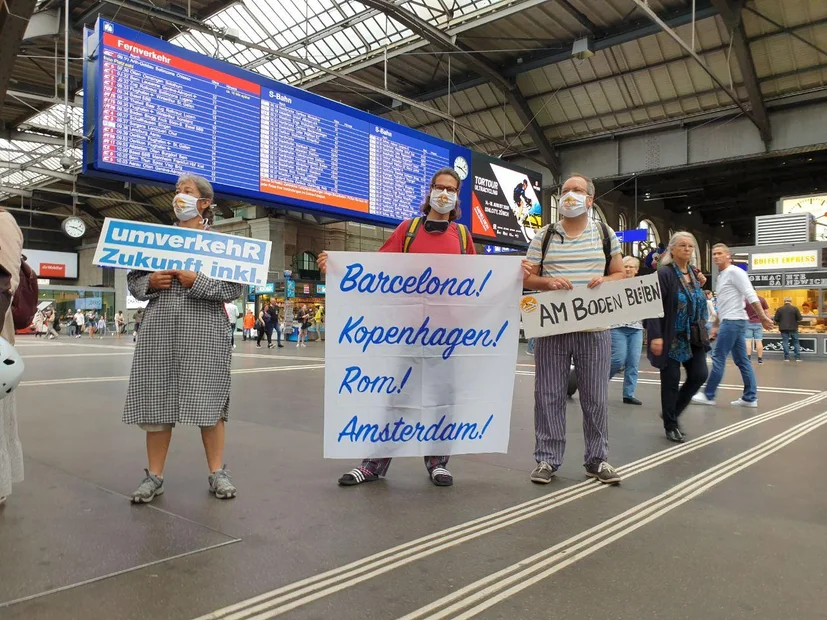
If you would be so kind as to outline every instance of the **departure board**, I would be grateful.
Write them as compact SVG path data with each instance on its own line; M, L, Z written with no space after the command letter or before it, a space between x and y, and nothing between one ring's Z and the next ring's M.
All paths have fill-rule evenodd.
M433 173L457 160L470 161L469 150L225 63L192 52L108 21L99 20L95 31L88 31L85 40L85 134L92 137L84 152L85 172L171 183L184 172L205 176L219 193L257 202L345 216L349 219L392 224L418 214ZM470 189L463 188L460 198L470 197Z

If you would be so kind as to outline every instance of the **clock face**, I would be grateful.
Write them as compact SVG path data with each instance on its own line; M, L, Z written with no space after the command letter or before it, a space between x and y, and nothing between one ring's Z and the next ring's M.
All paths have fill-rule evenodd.
M465 158L460 156L455 159L454 165L454 169L457 173L461 180L465 180L467 178L469 171L469 167L467 162Z
M810 213L815 220L816 226L815 235L817 240L827 240L827 194L792 198L784 198L782 204L782 213Z
M62 227L65 233L72 238L80 238L86 233L86 225L84 221L77 217L71 217L64 220Z

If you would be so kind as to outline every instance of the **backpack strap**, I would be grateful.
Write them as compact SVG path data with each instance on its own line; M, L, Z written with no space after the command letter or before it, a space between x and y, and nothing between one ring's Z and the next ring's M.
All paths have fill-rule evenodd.
M460 244L461 254L467 254L468 232L467 227L457 222L459 241L460 239Z
M546 227L542 242L541 251L540 274L542 277L543 273L544 262L548 248L552 239L554 232L556 229L556 223L551 223Z
M610 275L609 274L610 265L612 260L611 251L611 234L607 225L602 221L598 219L597 221L599 232L602 242L602 247L605 258L604 276Z
M420 217L415 217L408 221L408 229L404 237L402 252L407 254L411 245L421 227L422 219L421 215Z

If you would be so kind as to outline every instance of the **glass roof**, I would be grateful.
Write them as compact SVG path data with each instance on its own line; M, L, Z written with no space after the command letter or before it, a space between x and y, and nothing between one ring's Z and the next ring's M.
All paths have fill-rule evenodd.
M309 60L317 64L331 68L398 43L419 39L412 32L380 12L351 0L241 0L203 21L206 25L237 34L241 39ZM172 42L188 49L234 63L284 82L297 83L316 73L315 69L215 38L203 33L188 31L171 38ZM395 0L395 4L401 6L434 25L445 27L468 13L503 2L500 0Z

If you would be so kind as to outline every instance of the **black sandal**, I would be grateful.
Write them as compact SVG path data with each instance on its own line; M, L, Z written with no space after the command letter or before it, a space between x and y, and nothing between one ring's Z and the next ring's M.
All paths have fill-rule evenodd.
M434 485L439 486L452 486L453 482L453 478L451 474L447 469L440 467L436 467L431 471L430 476Z
M358 467L346 473L338 479L338 484L344 486L352 486L367 482L378 480L379 476L368 471Z

